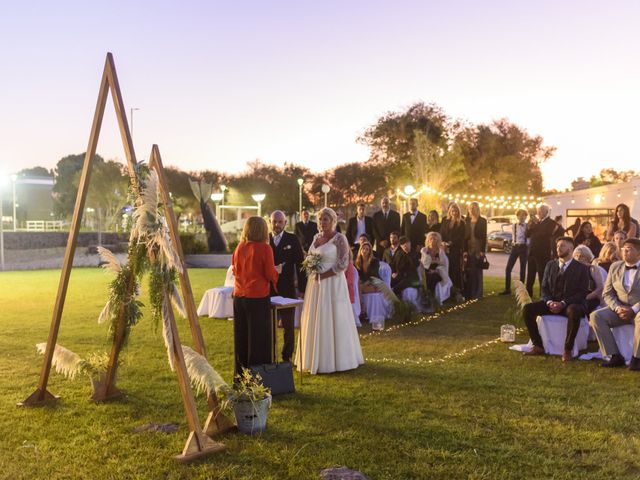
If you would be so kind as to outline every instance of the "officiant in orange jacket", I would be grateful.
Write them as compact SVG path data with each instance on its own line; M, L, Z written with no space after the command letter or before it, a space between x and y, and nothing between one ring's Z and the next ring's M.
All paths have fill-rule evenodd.
M304 257L300 243L297 236L284 230L287 223L286 215L281 210L276 210L271 215L270 219L272 232L270 236L270 244L273 252L275 265L282 265L282 271L279 276L276 288L277 292L271 294L289 298L297 298L296 279L299 278L301 265ZM294 327L295 309L287 309L280 312L284 331L284 339L282 353L282 358L285 362L290 361L293 354L295 342L295 331Z

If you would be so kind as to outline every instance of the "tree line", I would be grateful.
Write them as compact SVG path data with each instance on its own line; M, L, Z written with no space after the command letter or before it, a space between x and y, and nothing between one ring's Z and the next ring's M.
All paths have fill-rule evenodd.
M437 105L418 102L401 111L388 112L367 128L356 140L370 148L370 156L366 161L349 163L319 172L312 172L305 166L288 163L273 165L257 160L248 163L245 172L230 174L211 170L187 171L174 167L166 167L167 179L177 215L200 215L200 206L190 187L189 179L213 184L213 191L220 192L220 184L227 187L225 204L254 205L251 194L264 192L263 212L280 209L291 215L298 210L298 179L303 178L302 204L305 208L323 206L324 196L321 190L323 184L329 184L328 203L350 215L358 201L373 202L385 195L393 195L396 189L408 184L418 186L426 184L440 191L467 191L484 195L503 194L521 195L525 194L538 195L542 193L541 163L553 155L555 147L544 145L543 137L530 135L525 129L505 119L496 120L486 124L474 124L451 118ZM112 229L120 221L122 208L127 204L128 180L126 164L96 156L86 205L100 213L105 228ZM55 216L61 220L72 215L84 157L84 153L60 158L52 172L40 167L23 170L22 175L52 175L56 178L53 190ZM423 209L440 207L440 199L424 193L420 201Z

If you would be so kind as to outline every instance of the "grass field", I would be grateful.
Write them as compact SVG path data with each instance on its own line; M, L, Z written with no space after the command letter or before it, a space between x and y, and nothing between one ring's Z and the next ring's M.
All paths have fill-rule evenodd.
M329 375L306 376L297 394L277 399L270 412L268 431L257 437L232 434L221 437L228 450L190 465L176 464L172 457L183 449L188 431L175 376L169 369L160 332L154 330L148 314L133 330L117 385L127 393L120 401L96 405L89 400L90 387L87 379L66 380L53 371L48 389L63 398L51 407L25 409L14 406L34 391L43 359L36 354L34 344L47 340L59 271L1 272L0 278L0 479L109 479L136 478L163 479L316 479L321 469L340 464L363 472L371 479L520 479L565 479L640 478L640 442L638 420L640 409L640 375L623 369L601 370L594 361L562 364L557 357L524 358L498 342L470 350L497 337L511 299L494 296L431 321L364 338L361 342L367 363L355 371ZM80 354L107 349L106 326L95 323L105 300L109 275L97 269L74 269L58 343ZM201 318L203 333L209 349L211 363L229 380L232 368L232 322ZM222 270L191 270L193 287L197 302L206 288L223 283ZM179 424L178 433L132 433L134 427L153 422ZM185 321L179 320L182 342L191 344ZM486 279L486 291L501 289L501 280ZM198 397L201 422L206 418L206 399ZM466 349L464 356L451 356ZM520 344L528 339L519 335Z

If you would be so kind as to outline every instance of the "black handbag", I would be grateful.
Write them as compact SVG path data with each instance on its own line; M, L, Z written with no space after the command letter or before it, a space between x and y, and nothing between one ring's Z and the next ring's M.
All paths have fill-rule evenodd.
M487 270L490 268L490 264L486 256L485 256L482 258L481 267L483 270Z
M274 363L250 366L249 369L253 375L259 374L262 379L263 385L271 389L271 395L276 396L282 394L295 393L295 388L293 376L293 367L291 362L282 362L280 363Z

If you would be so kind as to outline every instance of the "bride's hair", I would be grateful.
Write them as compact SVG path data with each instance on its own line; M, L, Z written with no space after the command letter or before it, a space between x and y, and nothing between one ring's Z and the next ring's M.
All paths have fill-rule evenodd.
M252 216L247 219L244 226L241 234L240 241L247 242L252 241L262 243L267 243L269 238L268 233L268 229L266 221L262 217Z
M318 216L318 220L323 215L328 215L331 219L332 223L332 227L336 227L338 219L336 212L332 209L328 207L324 207L319 211Z

